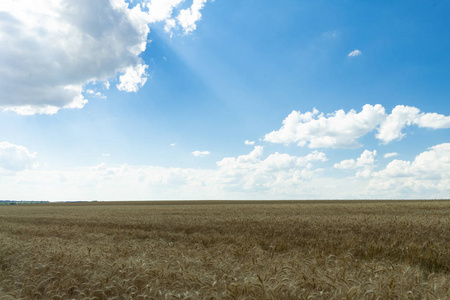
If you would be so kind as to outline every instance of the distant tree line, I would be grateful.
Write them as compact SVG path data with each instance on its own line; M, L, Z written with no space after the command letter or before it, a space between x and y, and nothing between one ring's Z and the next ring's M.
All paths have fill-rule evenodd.
M30 204L40 204L49 203L49 201L33 201L9 200L0 200L0 205L13 205Z

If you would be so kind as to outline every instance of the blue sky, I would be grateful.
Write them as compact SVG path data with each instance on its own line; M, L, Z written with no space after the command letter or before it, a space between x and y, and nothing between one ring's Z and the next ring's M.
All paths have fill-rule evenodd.
M8 1L0 4L0 129L0 198L34 200L222 199L425 198L448 198L450 194L450 107L449 103L450 57L449 22L450 3L446 1L376 1L288 1L158 0L126 2L122 0L82 1L32 0Z

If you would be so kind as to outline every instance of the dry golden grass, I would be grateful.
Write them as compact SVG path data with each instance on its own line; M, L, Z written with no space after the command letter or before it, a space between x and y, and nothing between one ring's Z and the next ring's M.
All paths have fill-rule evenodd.
M0 299L450 299L450 201L284 202L257 202L123 203L50 204L0 207Z

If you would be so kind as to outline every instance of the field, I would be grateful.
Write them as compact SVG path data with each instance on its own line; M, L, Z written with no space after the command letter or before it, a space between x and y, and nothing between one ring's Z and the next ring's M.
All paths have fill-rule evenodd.
M0 206L0 299L396 299L450 299L450 201L342 201L202 202L129 202L49 204Z

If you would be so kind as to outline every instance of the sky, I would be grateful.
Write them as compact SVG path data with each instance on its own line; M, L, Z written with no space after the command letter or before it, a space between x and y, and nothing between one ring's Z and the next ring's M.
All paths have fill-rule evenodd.
M450 1L319 1L129 0L2 0L0 4L0 199L61 201L88 200L259 199L450 199Z

